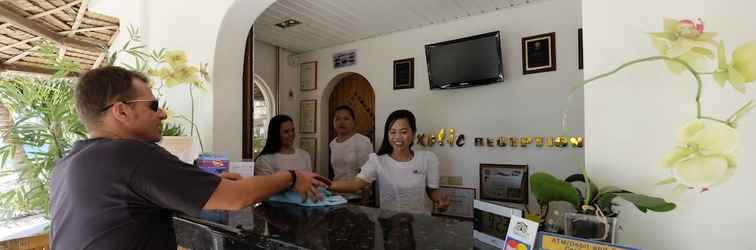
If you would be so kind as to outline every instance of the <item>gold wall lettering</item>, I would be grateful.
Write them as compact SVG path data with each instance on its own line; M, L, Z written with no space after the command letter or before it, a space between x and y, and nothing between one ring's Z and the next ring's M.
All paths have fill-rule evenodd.
M460 147L464 145L465 143L465 137L464 135L460 135L457 137L456 144L459 148Z
M583 146L583 138L581 137L570 137L569 141L570 141L571 146L579 148L582 148Z
M522 147L526 147L532 142L532 138L530 137L526 136L524 137L520 137L520 146Z
M483 138L481 137L476 137L475 140L475 146L478 147L483 146Z
M445 141L445 134L444 129L440 129L436 136L436 140L438 143L438 145L443 146Z
M514 136L510 137L504 136L497 136L495 137L474 137L474 143L475 147L527 147L532 144L540 148L545 147L567 148L565 147L580 148L584 148L584 138L581 136L574 136L570 137L562 136L537 136L533 137L529 136ZM465 134L456 135L456 130L451 128L437 130L437 132L424 134L421 133L416 135L417 144L426 147L431 147L437 144L441 146L447 145L461 147L465 145Z
M455 136L454 132L456 131L450 127L448 130L447 142L450 146L453 145Z

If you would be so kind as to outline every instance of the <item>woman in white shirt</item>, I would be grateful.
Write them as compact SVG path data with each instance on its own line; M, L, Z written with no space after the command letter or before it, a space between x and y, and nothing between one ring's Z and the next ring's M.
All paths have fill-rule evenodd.
M383 142L377 154L370 154L368 161L362 166L361 171L356 177L347 181L334 181L329 189L339 192L355 192L368 186L372 182L378 179L380 208L402 212L430 214L432 208L426 196L440 209L446 209L449 205L448 198L438 190L439 180L438 166L439 162L435 154L428 151L412 150L416 129L415 116L408 110L397 110L390 114L385 124Z
M361 134L355 132L355 118L354 111L348 106L343 105L335 108L333 124L336 136L329 144L331 155L330 157L334 180L352 180L359 172L361 166L367 161L370 154L374 152L373 146L370 139ZM354 193L342 194L349 200L354 202L367 194L369 189L364 189L360 194Z
M256 176L261 175L270 175L281 170L301 170L312 171L310 154L302 149L294 147L294 142L296 135L294 124L292 119L286 115L276 115L270 121L265 145L255 160L254 172Z

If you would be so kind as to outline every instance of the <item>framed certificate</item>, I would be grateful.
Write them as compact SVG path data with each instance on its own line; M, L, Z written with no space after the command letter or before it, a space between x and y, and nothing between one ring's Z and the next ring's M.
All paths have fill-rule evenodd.
M528 74L552 71L556 71L556 64L555 33L554 32L522 38L522 62L523 74Z
M493 164L480 164L480 199L524 204L528 204L528 165Z
M432 215L437 216L443 216L456 218L460 219L471 220L473 219L473 203L476 197L476 189L474 188L447 186L440 186L438 190L449 198L449 207L444 211L439 211L437 207L434 204Z
M300 103L300 113L299 128L299 132L309 134L316 133L316 128L317 106L317 100L302 100Z
M317 89L317 61L310 61L312 62L307 62L300 64L300 91L306 91L313 90Z

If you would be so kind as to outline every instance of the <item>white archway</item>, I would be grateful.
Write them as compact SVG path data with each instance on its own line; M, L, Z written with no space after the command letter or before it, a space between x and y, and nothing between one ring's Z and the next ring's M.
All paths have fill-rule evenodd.
M224 16L217 34L214 57L213 77L214 81L213 87L213 138L214 142L212 151L227 153L231 161L239 161L242 157L242 136L243 104L242 106L244 52L247 39L250 29L259 15L276 0L235 0Z
M266 106L269 107L269 113L273 114L277 110L276 103L273 93L268 84L259 75L255 74L254 73L254 77L253 82L260 90L266 102Z

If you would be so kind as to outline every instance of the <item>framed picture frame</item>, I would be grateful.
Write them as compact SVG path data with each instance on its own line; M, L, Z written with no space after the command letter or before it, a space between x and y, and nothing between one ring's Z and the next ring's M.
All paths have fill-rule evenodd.
M448 217L465 220L473 220L473 204L476 197L476 189L472 188L455 186L440 186L438 190L449 197L449 207L444 211L439 211L434 203L432 215L437 216Z
M357 61L357 58L356 49L355 49L347 51L342 52L334 53L333 58L334 68L339 68L343 67L356 65Z
M578 69L580 69L582 70L584 66L583 63L583 35L582 28L579 28L578 31Z
M479 185L480 193L480 199L516 203L527 205L529 196L528 185L528 165L495 164L481 163L479 171L480 179Z
M552 71L556 71L556 64L555 33L554 32L532 36L522 38L522 62L523 74L531 74Z
M316 133L317 129L316 119L317 115L317 100L302 100L300 103L300 110L299 129L299 133L310 134Z
M313 172L317 173L317 138L313 137L304 137L300 138L300 148L308 152L310 156L311 160L311 165L313 168Z
M414 58L407 58L405 59L395 60L393 63L393 90L414 88Z
M311 61L309 62L305 62L300 64L300 91L308 91L317 89L317 75L318 77L317 61Z

